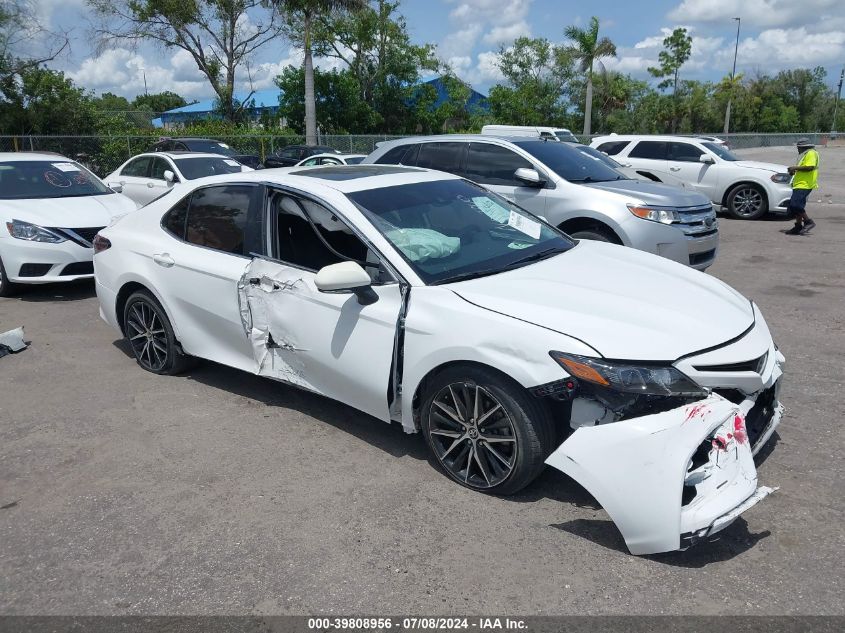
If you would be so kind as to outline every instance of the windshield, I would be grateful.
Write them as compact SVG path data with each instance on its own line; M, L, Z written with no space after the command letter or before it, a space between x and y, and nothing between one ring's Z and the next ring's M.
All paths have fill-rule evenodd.
M188 143L190 151L213 153L229 156L233 156L238 155L236 151L226 144L218 141L208 140L193 140Z
M560 176L571 183L590 183L611 181L625 179L623 175L594 157L588 156L571 146L561 143L552 143L540 141L519 141L514 143L535 157Z
M595 148L584 145L576 145L575 149L594 159L602 162L615 170L623 166L619 163L609 156Z
M426 284L439 284L485 276L520 267L568 250L575 245L569 238L522 209L468 181L455 179L402 185L366 190L347 194L373 224L393 245Z
M79 164L57 156L56 161L13 161L0 163L0 199L33 199L75 197L105 195L114 193L89 171Z
M735 155L722 145L710 142L703 142L702 145L710 151L726 161L739 161L741 159Z
M176 158L176 163L181 173L185 179L189 180L221 174L234 173L242 171L242 165L237 160L212 157L195 157L193 158Z
M555 130L555 135L558 139L558 140L570 142L578 142L578 140L571 131L567 130Z

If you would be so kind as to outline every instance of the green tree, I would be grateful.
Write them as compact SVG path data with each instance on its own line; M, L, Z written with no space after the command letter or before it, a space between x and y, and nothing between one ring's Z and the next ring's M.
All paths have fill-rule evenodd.
M55 59L68 47L69 41L66 34L54 32L41 23L36 5L29 0L0 0L0 88L26 71L40 66L44 63Z
M176 108L188 105L187 101L182 96L170 91L163 91L165 92L140 95L136 96L132 103L132 107L135 109L148 111L152 113L157 114Z
M507 81L506 85L496 85L490 90L489 101L494 119L500 123L522 125L563 125L567 115L566 91L574 75L574 63L567 48L551 44L547 39L520 37L508 48L502 47L498 55L497 65Z
M17 76L17 80L10 82L3 87L3 99L0 103L0 128L3 134L38 135L76 135L93 129L96 120L94 103L90 96L82 89L77 87L61 72L35 67L21 69Z
M677 123L677 102L679 79L679 70L690 57L692 48L692 39L685 28L679 27L663 40L664 49L658 55L659 66L648 68L649 73L656 78L666 78L657 85L661 90L673 85L673 100L674 108L672 120L672 132L676 131Z
M616 56L616 46L606 37L599 39L599 19L593 15L588 29L582 29L574 25L568 26L563 33L572 43L568 48L569 53L577 63L581 72L586 73L586 92L584 108L584 121L583 134L588 137L591 133L591 125L593 101L593 75L595 63L604 72L603 58Z
M287 36L302 49L304 57L303 65L304 71L304 107L306 143L310 145L316 144L316 125L315 76L312 53L314 28L317 21L335 12L360 10L366 7L366 0L273 0L273 5L278 7L287 16Z
M105 92L98 97L94 98L93 102L96 108L99 110L107 112L124 112L130 110L131 106L129 102L126 98L109 92Z
M233 121L239 110L233 99L237 71L260 48L282 33L283 24L274 6L267 6L266 0L86 0L101 20L96 32L101 45L107 46L116 41L135 42L145 40L156 42L168 49L181 49L190 54L200 72L206 77L220 104L224 117Z

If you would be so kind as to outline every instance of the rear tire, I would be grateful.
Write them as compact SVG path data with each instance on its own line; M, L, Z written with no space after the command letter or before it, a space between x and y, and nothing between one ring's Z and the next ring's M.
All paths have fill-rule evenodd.
M163 308L153 295L146 291L140 290L135 292L127 299L124 309L124 328L125 336L139 365L144 369L153 373L163 375L172 375L182 372L192 364L193 358L183 353L175 337L172 326Z
M18 284L9 281L7 274L1 258L0 260L0 297L9 297L14 295L18 290Z
M766 194L758 185L750 184L739 184L730 190L726 198L726 204L729 214L737 219L746 220L755 220L760 218L766 214L768 210L768 202Z
M513 494L531 483L543 469L545 459L553 449L554 433L550 414L544 404L533 397L519 384L492 370L478 366L459 365L448 368L435 376L428 385L423 398L421 424L426 441L441 468L453 480L466 487L483 492L504 495Z

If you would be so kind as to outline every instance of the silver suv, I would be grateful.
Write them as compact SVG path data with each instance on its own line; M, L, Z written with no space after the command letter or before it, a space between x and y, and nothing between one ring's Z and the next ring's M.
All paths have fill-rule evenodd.
M712 265L718 250L718 223L709 200L703 194L658 183L630 179L607 164L564 143L528 137L495 137L487 135L443 135L439 136L407 138L383 143L362 163L399 164L434 169L459 175L479 183L554 224L575 238L617 243L660 255L700 270Z

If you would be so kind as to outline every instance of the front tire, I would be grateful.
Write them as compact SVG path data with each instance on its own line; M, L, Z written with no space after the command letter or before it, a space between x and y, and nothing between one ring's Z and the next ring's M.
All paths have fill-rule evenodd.
M178 374L189 366L191 358L182 352L177 342L170 322L164 310L157 300L148 291L137 291L128 297L124 310L124 329L126 338L138 363L142 368L155 374L168 375Z
M427 387L422 404L422 429L427 443L440 466L451 479L468 488L489 493L506 495L515 493L533 481L543 469L545 459L552 449L554 435L548 410L518 384L490 369L472 366L453 366L436 375Z
M767 213L768 207L768 203L766 194L759 186L751 184L739 184L730 190L726 198L726 205L729 213L735 218L745 220L755 220L760 218Z

